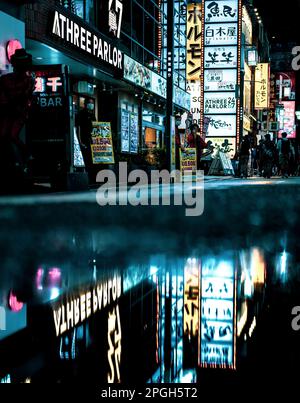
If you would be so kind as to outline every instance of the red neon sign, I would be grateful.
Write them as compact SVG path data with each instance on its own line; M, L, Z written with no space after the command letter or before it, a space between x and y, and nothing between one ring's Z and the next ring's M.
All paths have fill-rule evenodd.
M22 48L22 45L19 40L15 39L8 41L7 46L7 57L9 62L11 62L11 57L14 55L16 50Z
M14 312L20 312L22 309L24 305L23 302L19 302L16 295L15 295L13 291L10 291L9 296L8 305L10 309Z

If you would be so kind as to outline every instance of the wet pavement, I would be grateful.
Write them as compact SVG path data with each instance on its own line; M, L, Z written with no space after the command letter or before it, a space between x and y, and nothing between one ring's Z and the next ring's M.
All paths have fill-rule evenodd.
M1 306L5 308L6 332L0 316L0 379L4 382L67 382L77 380L99 382L197 382L200 386L250 384L271 385L269 379L284 388L299 371L299 333L292 328L292 309L300 304L300 273L298 239L300 219L299 179L211 179L205 181L203 215L196 217L186 217L186 206L98 206L95 192L9 197L0 198L0 245L1 251L0 288ZM175 185L172 195L182 191ZM145 188L144 197L149 193Z

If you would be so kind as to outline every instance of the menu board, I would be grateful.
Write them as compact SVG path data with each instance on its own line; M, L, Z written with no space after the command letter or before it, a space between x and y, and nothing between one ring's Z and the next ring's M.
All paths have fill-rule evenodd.
M92 141L91 147L93 163L96 164L112 164L115 162L114 159L113 144L112 139L111 126L110 122L93 122Z
M182 174L191 173L195 172L197 169L197 153L196 148L189 148L185 150L187 151L180 151L180 165Z
M121 112L121 152L130 152L130 138L129 123L130 115L128 111L124 109L122 109Z
M134 113L130 113L130 152L133 153L138 153L139 141L139 132L138 119L138 115Z

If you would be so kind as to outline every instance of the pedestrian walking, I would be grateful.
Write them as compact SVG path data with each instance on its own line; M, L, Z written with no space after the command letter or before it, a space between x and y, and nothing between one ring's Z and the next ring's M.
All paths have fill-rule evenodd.
M243 178L248 178L248 168L249 162L250 150L251 146L249 137L247 134L242 140L240 146L239 156L240 172L240 177Z
M288 178L289 176L289 166L290 158L291 146L286 132L282 132L282 138L278 141L277 148L279 156L279 161L281 172L282 177L284 178Z
M275 157L275 147L270 135L271 134L266 134L262 149L263 154L262 156L263 176L265 178L271 178L272 174Z

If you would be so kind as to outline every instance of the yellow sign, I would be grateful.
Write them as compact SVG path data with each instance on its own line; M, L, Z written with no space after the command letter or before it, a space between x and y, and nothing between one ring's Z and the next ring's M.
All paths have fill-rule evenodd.
M197 153L196 148L188 148L184 151L180 150L180 163L181 173L183 174L187 174L191 173L192 174L196 172L197 168Z
M198 260L189 258L185 267L184 274L184 334L190 337L192 336L196 336L199 331L199 307L200 277L200 272Z
M113 143L112 139L111 126L110 122L93 122L92 141L91 147L93 163L96 164L112 164L115 162L114 157Z
M245 115L244 114L243 121L243 127L246 131L250 132L251 130L251 122L249 118Z
M201 49L202 27L202 13L201 4L197 3L198 4L193 3L187 5L187 55L186 76L187 80L199 80L201 73Z
M255 109L259 110L261 109L265 109L269 108L270 88L269 81L270 75L270 71L269 64L267 63L261 63L257 65L255 72Z

